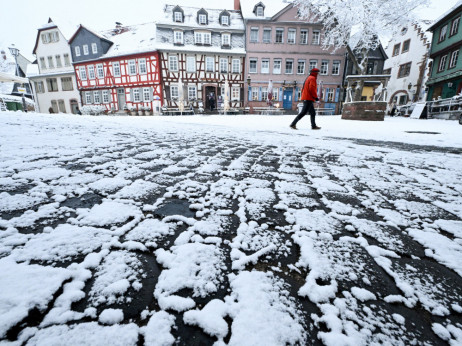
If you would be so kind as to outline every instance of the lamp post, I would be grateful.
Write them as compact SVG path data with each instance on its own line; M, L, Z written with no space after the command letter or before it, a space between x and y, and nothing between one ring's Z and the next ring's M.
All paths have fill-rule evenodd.
M16 76L20 77L19 73L19 69L17 61L17 57L19 56L19 49L18 49L12 45L13 46L8 48L11 54L15 59L16 72ZM22 101L23 111L25 112L27 111L25 99L24 94L24 92L22 92ZM24 84L23 87L24 89Z
M248 104L250 103L251 91L250 93L251 78L250 74L248 74L247 79L248 90L247 101L248 99L247 104L247 106L251 106Z

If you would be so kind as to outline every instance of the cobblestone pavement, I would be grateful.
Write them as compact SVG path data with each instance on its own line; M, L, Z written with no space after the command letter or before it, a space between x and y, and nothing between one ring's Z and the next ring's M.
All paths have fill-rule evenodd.
M71 344L79 344L79 337L103 336L115 344L153 344L155 340L191 345L220 343L233 344L357 344L462 344L462 190L461 149L350 139L307 140L306 145L297 145L285 138L275 142L267 139L279 134L262 133L265 139L197 127L161 129L125 129L100 125L48 125L44 127L31 124L21 132L27 143L2 141L0 168L0 273L0 293L0 334L0 344L44 344L64 337Z

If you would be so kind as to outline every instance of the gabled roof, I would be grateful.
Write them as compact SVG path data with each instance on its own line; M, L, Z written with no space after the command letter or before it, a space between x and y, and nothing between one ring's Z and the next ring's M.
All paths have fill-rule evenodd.
M33 50L33 54L35 54L38 45L41 32L46 30L58 28L58 29L67 41L69 39L76 30L78 26L70 22L66 21L64 21L57 23L50 18L49 17L48 22L48 23L39 28L37 33L35 45Z
M81 30L85 30L91 33L102 40L103 40L111 44L112 44L112 41L109 40L105 37L100 34L95 32L80 24L78 29L77 30L69 40L68 43L71 44L72 42L78 35Z
M435 21L427 30L427 31L431 31L435 30L437 26L451 17L454 13L454 12L458 11L462 9L462 0L459 0L454 6L442 15L437 19Z

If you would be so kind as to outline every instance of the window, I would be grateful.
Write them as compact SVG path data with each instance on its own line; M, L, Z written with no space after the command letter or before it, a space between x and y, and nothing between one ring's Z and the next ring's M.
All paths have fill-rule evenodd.
M223 73L227 73L228 71L228 59L226 58L220 58L220 72Z
M145 102L149 102L151 99L151 88L147 87L143 88L143 101Z
M273 64L273 74L281 74L281 67L282 63L281 59L274 59Z
M451 27L450 37L451 36L452 36L458 33L458 29L460 21L460 17L457 17L457 18L453 20Z
M333 88L329 88L327 94L327 102L334 102L335 100L335 89Z
M56 67L61 68L59 67L63 67L62 66L61 56L59 55L55 55L56 65Z
M99 91L95 91L94 90L93 95L94 104L100 104L101 102L100 92Z
M409 76L411 67L411 62L405 64L401 65L400 65L398 73L398 78L400 78L404 77Z
M222 34L222 45L225 46L230 46L230 34Z
M285 74L293 74L293 60L291 59L286 59L285 68Z
M72 91L73 89L72 77L62 77L61 80L62 90L65 91Z
M59 40L59 34L56 30L54 33L53 31L53 36L54 42L58 42Z
M136 73L136 61L134 60L129 60L128 63L128 70L130 71L128 71L130 75L135 75Z
M456 67L458 59L459 51L460 50L457 50L452 52L449 65L449 68L453 68Z
M174 21L177 22L182 22L182 13L178 11L177 11L175 12L174 13Z
M437 42L440 42L444 40L445 40L448 26L446 25L444 25L440 30L439 41Z
M399 98L398 104L401 105L405 105L407 103L408 99L407 95L401 95Z
M211 43L211 33L201 32L196 32L195 35L195 43L198 44L206 44L210 45Z
M199 24L207 24L207 16L204 14L199 14Z
M271 43L271 29L265 28L263 31L263 43Z
M232 73L240 73L240 59L233 59L232 62Z
M297 69L297 74L303 74L305 73L306 61L304 60L298 60Z
M92 49L92 53L95 54L99 53L98 52L97 45L96 43L92 43L91 45Z
M139 58L138 63L139 73L142 74L146 74L147 72L147 70L146 59L144 58L140 59Z
M133 98L133 102L140 102L141 100L140 89L138 88L134 88L133 90L132 88Z
M262 87L261 94L262 100L265 101L268 99L268 94L267 87Z
M251 28L250 35L250 42L258 42L258 30L259 32L258 28Z
M109 91L107 90L103 90L102 93L102 97L103 103L109 103L110 101L109 95Z
M259 17L263 17L264 15L263 7L262 6L258 6L256 10L256 16Z
M252 100L256 101L257 99L258 101L258 88L254 87L251 90Z
M46 69L45 57L44 59L44 57L40 57L40 65L42 69Z
M121 76L120 63L118 62L113 62L113 65L112 63L114 77L119 77Z
M366 74L369 75L374 75L376 73L377 67L377 62L371 61L367 63Z
M83 53L84 55L88 55L89 54L89 50L88 45L83 45Z
M66 110L64 100L60 99L59 101L58 99L58 104L59 112L64 113L66 113Z
M234 101L239 101L240 97L240 91L239 87L232 87L231 90L231 100Z
M174 43L177 44L183 44L183 32L181 31L175 31L174 34Z
M50 41L50 43L54 41L53 33L49 32L46 34L48 38L47 39L49 43Z
M258 59L253 58L249 60L249 72L252 73L257 73L257 65Z
M444 70L446 66L447 55L445 55L440 58L440 62L438 68L438 72L440 72Z
M391 70L393 69L389 68L388 69L384 69L383 72L384 75L390 75L391 74Z
M400 50L400 46L401 44L399 43L397 44L395 44L393 50L393 56L395 56L399 55Z
M229 16L227 16L225 15L221 17L221 24L224 25L229 25Z
M193 56L188 56L186 59L186 71L189 72L196 72L196 58Z
M206 72L214 72L214 58L212 57L206 57Z
M95 70L93 65L89 65L91 66L88 66L88 75L89 79L95 79Z
M69 54L65 54L63 55L64 59L64 64L66 67L71 65L70 64Z
M281 29L279 28L277 29L276 30L275 43L283 43L283 41L284 29Z
M197 91L196 86L188 86L188 100L195 100L197 97Z
M75 48L75 55L78 57L81 55L80 48L81 47L77 46Z
M262 59L261 64L261 73L268 74L269 72L269 63L270 63L269 59Z
M274 101L278 101L279 99L279 88L273 88L273 99ZM301 88L300 91L301 93Z
M51 100L51 102L52 108L54 113L58 113L59 112L57 102L56 100Z
M80 75L80 79L83 80L87 80L87 76L85 67L84 66L80 66L82 67L79 67Z
M320 43L320 31L314 30L313 31L312 40L312 44L315 45L319 45Z
M329 61L325 60L324 60L321 62L320 75L327 75L328 73L328 69Z
M176 55L172 55L170 56L169 57L169 70L172 71L178 71L178 57Z
M99 64L97 65L96 66L97 72L97 76L99 79L103 79L104 77L104 73L103 64Z
M57 79L55 78L47 78L46 80L48 92L57 92L58 90L58 86Z
M300 33L300 44L307 44L308 42L308 30L301 30Z
M43 33L41 34L42 42L45 44L49 43L47 34L45 33Z
M48 66L50 69L54 68L53 58L52 56L48 56Z
M85 92L85 104L90 104L92 103L91 92Z
M334 60L333 62L332 71L332 75L339 75L340 73L340 61Z
M170 95L172 99L177 99L179 97L178 86L174 85L173 84L170 88L170 94L172 95Z
M317 60L310 60L309 65L309 67L310 71L315 68L317 68Z
M43 93L45 92L44 88L44 84L43 81L39 81L41 82L35 82L35 85L36 93Z
M290 44L295 44L296 42L296 30L294 29L289 29L288 32L288 41L286 41Z
M409 51L410 43L410 39L409 39L403 42L402 50L402 53L408 52Z

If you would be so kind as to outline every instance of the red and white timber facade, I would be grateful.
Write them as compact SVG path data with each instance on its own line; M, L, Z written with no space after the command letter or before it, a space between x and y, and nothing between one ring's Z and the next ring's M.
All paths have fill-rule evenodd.
M77 78L77 86L81 93L82 105L96 105L105 106L108 112L118 112L140 110L159 112L163 99L161 87L161 76L159 62L159 54L154 47L146 47L139 44L146 41L146 34L155 37L155 27L153 23L136 26L119 28L102 36L94 33L83 27L79 28L71 42L72 53L76 56L74 67ZM101 46L102 52L100 56L92 57L91 54L97 55ZM100 46L96 41L100 39ZM83 56L83 60L78 58Z

